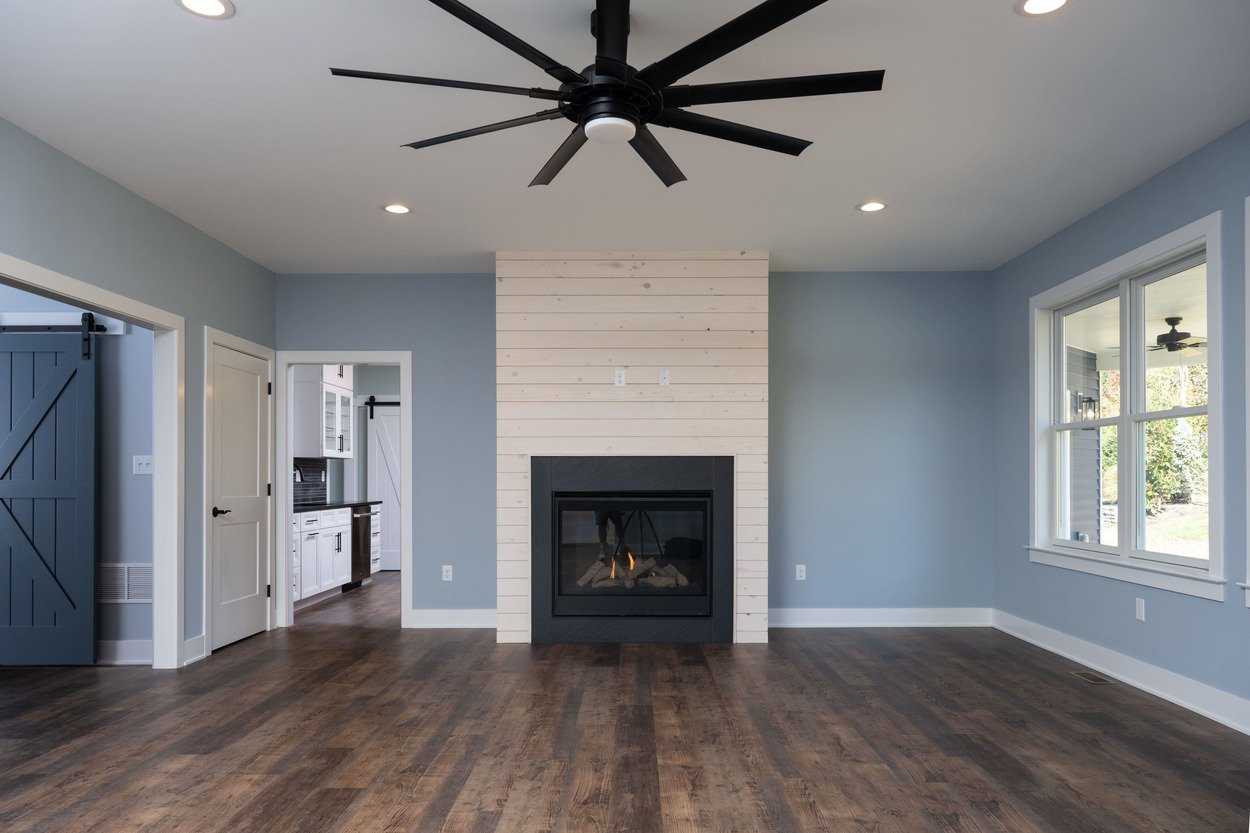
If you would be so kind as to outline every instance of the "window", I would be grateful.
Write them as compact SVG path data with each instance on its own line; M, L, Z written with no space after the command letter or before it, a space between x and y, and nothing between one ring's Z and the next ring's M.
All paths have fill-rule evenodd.
M1219 545L1220 444L1218 402L1218 259L1212 251L1218 234L1218 216L1192 226L1033 299L1034 435L1032 561L1222 600L1223 560Z

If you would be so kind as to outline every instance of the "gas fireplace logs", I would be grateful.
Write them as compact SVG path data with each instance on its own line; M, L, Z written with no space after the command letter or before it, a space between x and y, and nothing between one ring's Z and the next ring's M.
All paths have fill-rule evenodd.
M632 555L628 555L630 566L619 565L614 557L609 560L598 559L583 575L577 582L578 587L590 586L595 589L620 588L633 589L637 586L649 588L669 588L689 586L689 579L670 562L659 567L655 558L651 557L635 562Z

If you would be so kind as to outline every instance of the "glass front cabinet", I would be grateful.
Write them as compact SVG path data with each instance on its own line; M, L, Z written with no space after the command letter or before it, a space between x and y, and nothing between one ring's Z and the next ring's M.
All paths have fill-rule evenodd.
M349 458L353 457L352 442L352 392L324 383L322 395L322 456L328 458Z
M328 382L329 370L339 366L297 365L292 369L289 406L290 410L291 450L293 457L350 459L354 456L355 411L353 401L351 366L346 366L345 385Z

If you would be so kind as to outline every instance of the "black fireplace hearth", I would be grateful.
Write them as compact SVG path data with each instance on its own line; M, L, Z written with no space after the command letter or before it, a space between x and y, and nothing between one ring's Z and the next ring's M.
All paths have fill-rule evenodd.
M712 642L732 640L733 542L733 457L533 457L531 464L532 501L533 633L534 642Z

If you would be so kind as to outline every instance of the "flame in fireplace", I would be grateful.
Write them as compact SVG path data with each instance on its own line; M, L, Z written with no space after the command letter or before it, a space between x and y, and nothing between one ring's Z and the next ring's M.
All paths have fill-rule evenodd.
M627 549L627 554L629 561L629 569L632 571L635 567L635 560L631 552Z
M616 579L617 564L614 556L611 561L611 566L609 579Z

